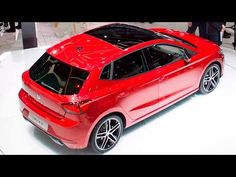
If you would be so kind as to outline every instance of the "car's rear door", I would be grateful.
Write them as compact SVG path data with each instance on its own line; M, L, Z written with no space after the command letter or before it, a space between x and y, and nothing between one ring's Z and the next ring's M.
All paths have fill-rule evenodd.
M140 50L121 58L113 63L113 70L112 87L118 90L115 95L118 103L122 108L129 116L134 121L141 118L156 109L157 105L158 94L157 89L157 77L156 72L147 71L147 65L142 51Z

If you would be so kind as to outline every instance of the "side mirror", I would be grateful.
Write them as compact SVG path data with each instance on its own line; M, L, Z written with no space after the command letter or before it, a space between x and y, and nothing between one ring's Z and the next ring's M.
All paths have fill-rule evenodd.
M187 55L184 59L184 61L188 64L191 60L191 58L188 58Z
M191 59L186 53L184 49L181 50L184 55L184 59L187 64L191 61Z

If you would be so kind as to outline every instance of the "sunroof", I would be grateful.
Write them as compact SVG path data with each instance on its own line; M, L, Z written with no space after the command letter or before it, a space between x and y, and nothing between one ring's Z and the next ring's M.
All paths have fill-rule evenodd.
M124 24L111 24L113 25L108 25L85 32L85 34L87 34L103 40L117 46L122 49L124 49L143 42L155 39L159 39L162 38L153 32L142 28L130 25Z

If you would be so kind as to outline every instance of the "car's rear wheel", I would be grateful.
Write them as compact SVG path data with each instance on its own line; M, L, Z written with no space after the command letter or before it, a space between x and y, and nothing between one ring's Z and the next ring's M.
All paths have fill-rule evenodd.
M209 66L204 73L201 80L199 90L202 94L207 94L213 91L217 86L220 80L221 71L219 65L217 64L213 64Z
M98 122L93 131L90 141L91 146L95 152L103 153L108 151L114 147L116 145L120 138L123 132L123 123L120 117L116 115L111 115L104 118Z

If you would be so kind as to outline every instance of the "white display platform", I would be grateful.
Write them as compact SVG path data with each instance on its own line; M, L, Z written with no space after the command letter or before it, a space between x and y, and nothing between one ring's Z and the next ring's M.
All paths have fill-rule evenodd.
M195 94L148 119L127 129L124 133L116 147L105 154L236 154L236 51L227 48L223 48L225 55L225 73L215 91L207 95ZM28 122L24 120L19 110L18 99L18 92L21 87L21 74L35 62L45 50L45 48L35 48L19 51L7 52L0 55L0 153L9 154L91 154L91 149L79 150L72 150L56 144L46 135L33 126Z

